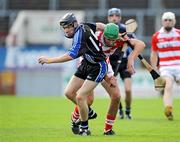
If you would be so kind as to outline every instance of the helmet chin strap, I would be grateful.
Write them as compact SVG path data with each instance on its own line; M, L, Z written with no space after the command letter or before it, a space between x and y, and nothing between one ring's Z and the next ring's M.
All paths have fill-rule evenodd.
M65 37L70 39L73 38L74 34L71 36L67 36L65 33Z

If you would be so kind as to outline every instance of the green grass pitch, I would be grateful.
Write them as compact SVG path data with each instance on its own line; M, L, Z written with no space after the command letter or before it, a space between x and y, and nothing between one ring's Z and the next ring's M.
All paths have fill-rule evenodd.
M90 128L92 135L87 137L83 137L72 134L70 127L70 115L73 108L73 104L65 98L57 97L28 97L0 96L0 142L180 142L180 99L174 99L174 121L168 121L165 117L163 113L163 107L161 98L148 99L134 99L133 101L132 120L121 120L117 119L114 126L114 131L116 132L116 136L102 136L104 125L105 117L109 101L108 99L102 99L96 98L93 105L94 110L98 113L98 119L90 121Z

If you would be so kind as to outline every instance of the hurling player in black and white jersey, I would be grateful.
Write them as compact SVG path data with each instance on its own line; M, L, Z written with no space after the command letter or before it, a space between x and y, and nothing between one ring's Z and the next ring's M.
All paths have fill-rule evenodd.
M74 103L78 105L81 120L79 135L91 135L90 131L88 127L88 113L90 110L88 109L87 98L88 96L94 89L98 84L100 82L104 79L106 74L107 74L107 68L106 57L102 50L99 46L99 42L94 35L94 31L87 25L83 24L78 24L78 23L75 16L71 13L68 13L62 17L60 21L60 25L63 29L66 37L71 38L73 38L72 48L66 53L63 55L58 57L50 58L49 58L45 56L41 56L39 59L39 63L43 64L58 63L69 61L77 58L81 56L83 56L83 60L81 65L79 67L76 72L72 77L67 86L65 91L65 95ZM99 24L98 28L105 25L104 24Z

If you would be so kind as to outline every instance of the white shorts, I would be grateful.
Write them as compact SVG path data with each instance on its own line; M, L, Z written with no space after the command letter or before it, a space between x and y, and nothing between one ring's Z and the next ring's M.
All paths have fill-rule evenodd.
M112 67L110 63L108 63L108 70L107 75L108 77L112 77L114 74Z
M179 80L180 82L180 67L162 67L161 66L160 71L161 76L166 76L170 77L176 81L178 81Z

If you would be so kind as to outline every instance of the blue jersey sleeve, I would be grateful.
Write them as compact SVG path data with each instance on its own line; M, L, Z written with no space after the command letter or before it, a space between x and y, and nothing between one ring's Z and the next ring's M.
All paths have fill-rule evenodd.
M75 59L75 58L79 57L79 52L81 47L82 37L82 28L79 28L77 32L75 34L73 38L72 48L68 51L69 56L70 56Z
M123 33L126 32L126 29L124 24L120 23L119 25L118 23L119 29L119 33Z

